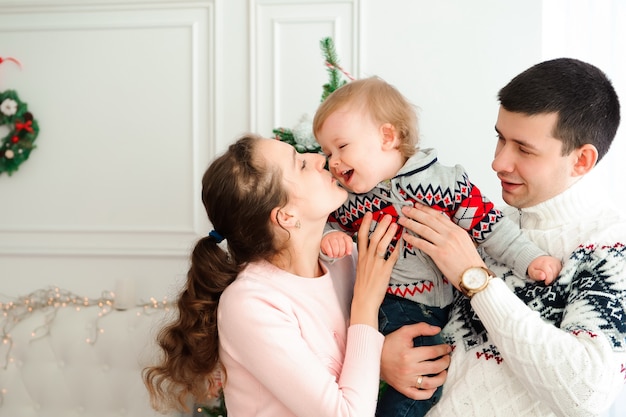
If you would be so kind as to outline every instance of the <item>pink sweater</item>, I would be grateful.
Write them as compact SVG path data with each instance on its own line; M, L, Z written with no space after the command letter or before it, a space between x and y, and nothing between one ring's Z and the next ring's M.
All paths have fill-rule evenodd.
M218 312L218 325L220 340L220 357L227 373L224 391L228 415L234 417L284 417L291 416L306 417L374 416L379 382L379 365L384 338L375 328L365 325L348 326L349 314L355 276L356 254L337 260L333 264L323 263L326 273L320 278L303 278L283 271L266 262L251 263L226 290L221 297Z

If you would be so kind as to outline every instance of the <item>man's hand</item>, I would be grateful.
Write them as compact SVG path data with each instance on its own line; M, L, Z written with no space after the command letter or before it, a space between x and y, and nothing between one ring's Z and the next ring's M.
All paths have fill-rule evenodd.
M477 251L474 243L467 232L439 211L424 205L416 203L414 207L405 206L401 208L404 216L399 218L398 223L406 229L403 238L409 244L430 256L447 280L458 289L461 274L470 267L487 267ZM406 230L411 231L415 234L409 234Z
M430 398L438 387L443 384L447 376L447 369L450 363L451 346L444 344L440 345L413 347L413 338L420 336L431 336L440 333L440 328L423 322L404 326L386 336L383 348L381 362L381 377L390 385L404 395L415 400L422 400ZM416 387L419 376L422 376L420 387Z

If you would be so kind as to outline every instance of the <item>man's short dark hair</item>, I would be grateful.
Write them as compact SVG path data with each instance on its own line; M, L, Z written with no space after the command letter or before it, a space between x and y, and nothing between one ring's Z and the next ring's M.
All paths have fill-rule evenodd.
M499 91L498 98L501 105L507 111L532 115L551 113L559 113L553 136L563 142L563 156L588 143L594 145L598 151L598 161L606 154L616 134L620 121L620 106L618 96L609 79L600 69L588 63L573 58L560 58L542 62L531 67L514 78Z

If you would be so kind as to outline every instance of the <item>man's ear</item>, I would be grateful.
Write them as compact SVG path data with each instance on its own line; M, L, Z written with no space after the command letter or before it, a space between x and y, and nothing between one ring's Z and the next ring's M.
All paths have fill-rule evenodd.
M387 150L388 149L397 149L398 145L397 131L394 125L390 123L385 123L381 125L380 129L382 136L382 140L381 144L383 149Z
M596 165L598 157L598 152L595 146L591 144L584 144L579 148L573 151L575 158L573 169L573 173L577 176L581 176L587 174Z

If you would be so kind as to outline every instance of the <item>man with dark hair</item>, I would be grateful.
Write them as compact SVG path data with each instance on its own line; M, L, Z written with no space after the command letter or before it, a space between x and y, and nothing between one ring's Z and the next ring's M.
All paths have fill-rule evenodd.
M611 206L587 176L608 150L615 136L620 120L620 104L614 89L605 74L593 65L573 59L561 58L537 64L515 77L499 93L500 108L495 128L499 138L492 166L501 181L503 199L510 207L504 210L540 248L563 261L563 271L551 286L540 287L483 254L479 254L457 226L421 206L405 209L399 223L419 235L403 234L408 243L430 255L450 282L463 293L456 297L449 322L442 332L445 340L452 345L451 363L441 399L427 416L598 416L608 409L622 388L626 375L626 216ZM388 336L383 353L382 376L397 389L410 392L411 378L417 378L424 365L415 358L424 359L425 353L407 344L412 335L408 327ZM420 380L422 388L431 389L440 382L424 374Z

